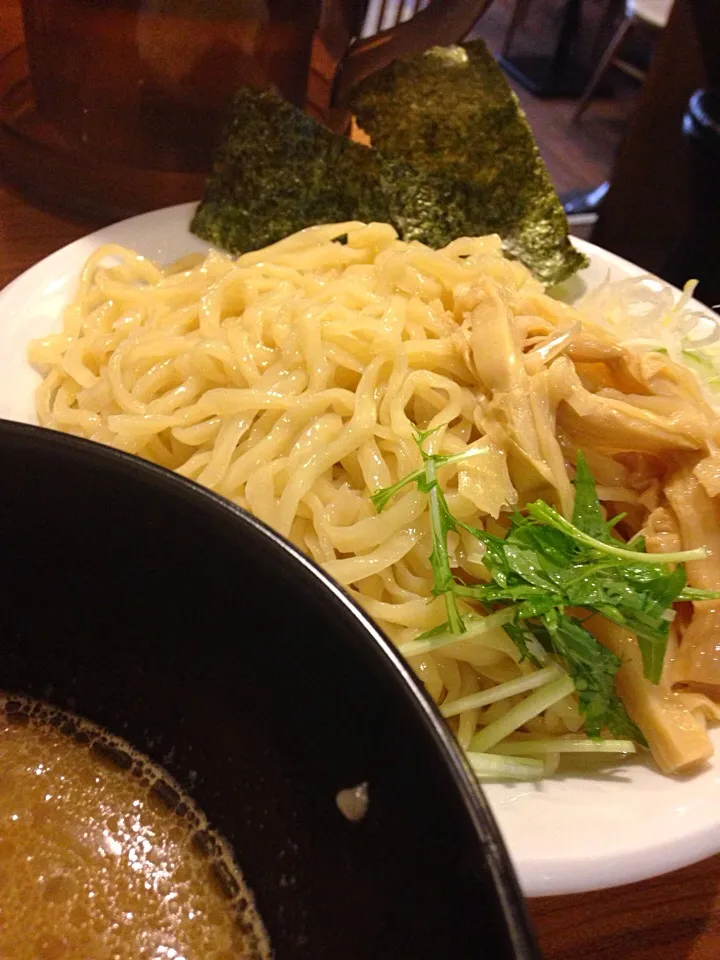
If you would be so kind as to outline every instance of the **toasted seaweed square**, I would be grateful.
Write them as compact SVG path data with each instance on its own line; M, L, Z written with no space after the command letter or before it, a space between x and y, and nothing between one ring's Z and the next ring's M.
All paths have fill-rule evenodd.
M234 253L259 248L312 224L351 220L392 222L402 238L441 247L457 237L499 233L509 254L519 259L547 284L560 282L585 264L585 258L572 247L564 214L522 112L503 75L481 41L462 46L433 49L420 56L399 60L365 81L355 90L352 102L361 126L372 136L372 148L333 133L273 93L241 89L236 96L206 191L190 227L201 237Z
M573 248L569 239L567 220L524 114L503 73L482 39L451 47L435 47L422 54L398 60L360 83L351 94L351 105L359 126L369 135L374 147L432 173L447 182L447 201L453 206L453 236L494 232L501 235L507 252L521 260L540 278L550 284L561 281L586 264L585 257ZM423 239L432 243L440 238L428 223Z

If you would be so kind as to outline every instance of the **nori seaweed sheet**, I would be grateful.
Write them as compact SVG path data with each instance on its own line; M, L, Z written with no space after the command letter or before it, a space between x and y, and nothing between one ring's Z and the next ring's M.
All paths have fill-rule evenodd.
M228 124L201 202L190 227L197 235L233 253L256 249L312 224L351 220L391 222L405 240L416 239L438 248L463 235L502 234L509 254L517 257L547 283L559 282L584 264L584 258L569 245L566 219L524 120L519 131L512 118L519 116L517 104L498 68L494 66L505 88L503 110L493 106L494 129L502 133L503 145L482 150L473 146L475 139L485 139L485 121L471 112L466 82L460 97L453 80L454 99L467 111L468 130L482 127L481 136L459 142L460 114L444 105L443 124L427 93L436 86L437 60L456 59L461 48L438 48L425 55L397 62L363 83L356 93L364 127L373 137L373 149L334 134L274 94L241 89L235 97ZM413 123L401 118L406 137L414 130L414 140L400 149L390 127L400 121L393 105L396 96L418 83L425 90L426 120ZM497 155L508 150L508 143L525 150L521 171L506 185L511 170ZM476 86L478 70L471 70L467 75ZM419 117L423 111L416 109L409 114ZM448 131L441 128L451 118ZM484 170L473 167L480 160Z
M351 105L359 126L370 136L374 147L433 172L466 184L465 234L496 232L502 236L506 250L526 264L539 277L549 283L561 281L586 264L586 259L572 247L568 237L568 223L524 113L499 66L481 39L453 47L435 47L422 54L398 60L360 83L351 94ZM459 200L461 191L450 191Z
M355 219L363 220L394 221L394 208L406 201L418 206L412 183L408 183L409 165L400 160L386 160L380 153L333 133L272 92L259 93L243 87L235 97L229 121L202 200L190 228L201 237L234 253L260 248L308 225Z

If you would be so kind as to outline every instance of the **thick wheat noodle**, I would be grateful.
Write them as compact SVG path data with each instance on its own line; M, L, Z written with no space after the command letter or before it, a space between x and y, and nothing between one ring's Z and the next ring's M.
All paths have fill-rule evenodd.
M349 223L313 227L268 248L233 259L217 253L189 257L165 270L121 246L100 247L87 261L73 302L65 310L63 330L31 345L30 358L45 374L36 399L41 424L99 441L160 463L229 497L284 534L342 583L399 645L444 621L443 600L432 598L428 497L409 487L378 514L368 496L421 466L415 430L436 430L425 443L428 451L450 453L481 447L484 455L440 471L452 512L474 524L495 530L503 512L539 492L562 507L568 505L568 447L555 436L561 377L548 377L548 368L579 328L577 313L547 295L525 268L504 258L498 237L462 238L440 251L400 241L389 225ZM437 702L460 698L533 670L498 626L473 643L462 641L411 660ZM482 352L501 335L515 342L516 363L502 374L503 393L477 374ZM558 735L580 730L581 720L572 694L529 723L524 730ZM452 723L465 747L476 731L512 707L512 700L466 711ZM482 557L469 535L450 535L453 565L468 578L483 577ZM616 466L599 485L604 499L638 505L645 493L633 488L628 469ZM521 404L511 386L525 354L528 358ZM485 330L473 326L473 309L480 305Z

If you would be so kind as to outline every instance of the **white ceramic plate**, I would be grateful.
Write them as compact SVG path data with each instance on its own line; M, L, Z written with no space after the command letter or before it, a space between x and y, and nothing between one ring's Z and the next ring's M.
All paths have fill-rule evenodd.
M691 778L666 778L636 760L623 761L601 773L560 777L537 784L491 784L484 787L507 843L526 895L537 896L578 892L622 884L661 874L720 852L720 756L708 768ZM33 393L40 379L25 360L28 340L61 328L61 309L71 292L87 256L101 244L114 243L130 246L149 258L168 263L189 252L207 250L208 246L188 233L188 225L193 205L187 204L146 214L103 229L62 249L27 271L0 293L0 417L35 423ZM642 274L641 269L588 243L576 240L577 247L589 255L592 263L575 281L571 295L576 296L610 276L615 279ZM716 751L720 754L720 729L713 732Z

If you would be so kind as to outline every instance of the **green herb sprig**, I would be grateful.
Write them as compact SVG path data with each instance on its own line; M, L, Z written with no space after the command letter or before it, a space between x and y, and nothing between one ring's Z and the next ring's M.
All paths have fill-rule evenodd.
M669 554L647 554L641 537L626 545L613 532L622 515L605 521L592 474L583 453L578 452L575 486L575 507L571 522L541 499L514 513L504 539L471 526L453 516L437 479L437 468L472 457L478 452L472 449L456 455L427 454L422 446L429 433L419 433L416 438L424 466L392 486L378 491L371 498L379 512L404 486L412 483L429 495L434 595L444 597L448 621L419 638L436 646L466 632L469 615L462 615L457 599L474 600L490 611L504 610L503 627L523 656L539 664L533 651L540 647L556 656L566 667L572 678L589 737L600 737L606 729L614 736L645 742L617 694L614 681L622 662L584 627L584 618L596 613L630 629L638 638L646 678L657 684L660 680L675 600L711 599L720 595L687 587L683 563L707 556L705 548ZM447 534L462 529L471 534L484 548L483 562L492 579L486 583L466 584L454 576L447 547Z
M416 439L423 461L423 466L391 486L383 488L372 495L371 499L378 512L403 488L411 483L416 483L418 490L429 495L432 544L430 559L434 580L433 595L444 595L449 630L453 633L464 633L466 629L457 604L455 585L447 547L447 533L457 531L458 523L452 515L437 479L437 468L444 465L459 463L476 455L479 451L471 449L455 455L428 454L423 448L424 442L435 430L417 433Z

